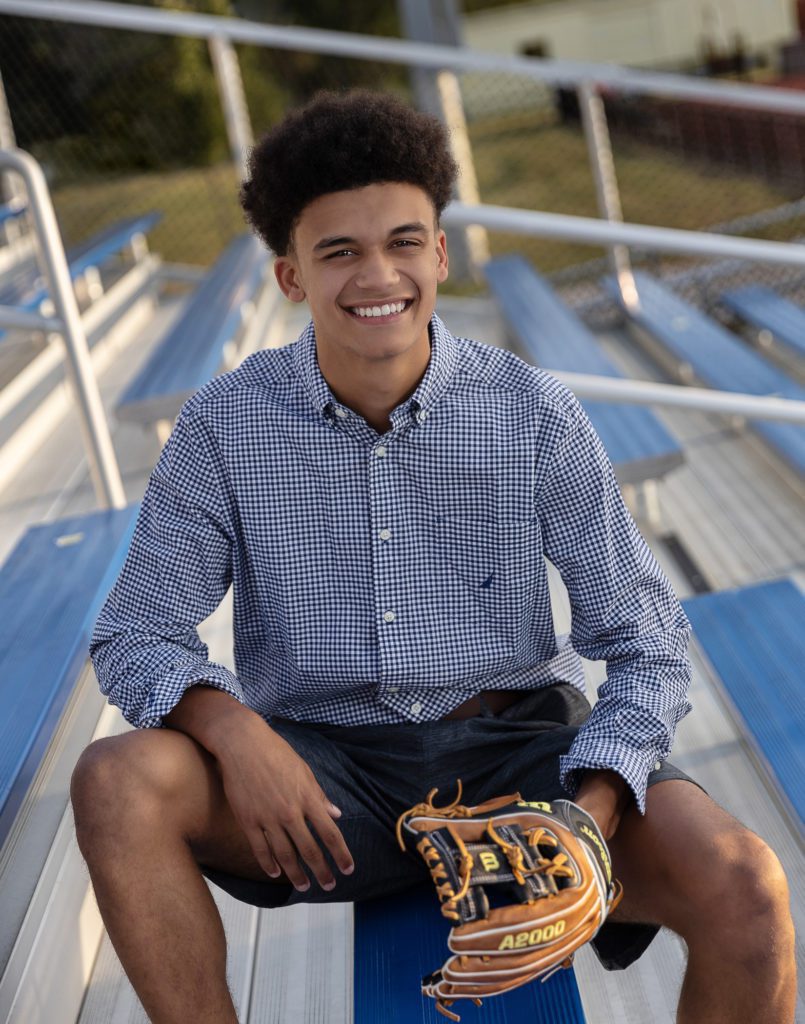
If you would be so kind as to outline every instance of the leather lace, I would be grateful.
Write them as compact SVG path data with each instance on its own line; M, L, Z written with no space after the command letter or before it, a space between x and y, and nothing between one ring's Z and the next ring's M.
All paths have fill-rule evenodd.
M460 852L458 871L460 883L458 890L453 888L440 853L426 834L415 845L428 866L440 903L443 916L459 922L458 904L468 893L474 861L461 836L447 821L446 827ZM530 846L536 850L540 861L532 868L526 867L520 847L507 841L496 832L491 817L485 829L491 838L504 852L516 881L521 885L525 884L525 876L543 873L553 877L574 877L574 872L565 854L557 854L552 859L539 855L539 844L557 846L558 842L545 828L536 826L523 832ZM396 833L401 849L406 849L402 833L403 822L407 817L431 814L448 819L472 817L472 810L459 803L462 793L461 780L457 780L457 796L452 802L442 807L436 807L432 801L439 789L432 789L424 801L400 815L397 822Z

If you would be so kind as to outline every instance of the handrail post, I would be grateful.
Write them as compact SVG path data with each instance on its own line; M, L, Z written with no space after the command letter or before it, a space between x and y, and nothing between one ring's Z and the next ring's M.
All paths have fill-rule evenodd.
M86 452L97 499L102 507L123 508L127 502L97 384L93 371L87 342L73 288L59 228L43 172L34 158L20 149L0 150L0 167L10 168L19 174L25 183L38 242L39 252L62 337L65 345L67 374L75 397Z
M223 109L230 151L238 169L239 176L245 174L249 151L253 144L253 135L249 112L238 58L232 41L224 35L214 35L207 40L214 70L219 94Z
M458 77L453 71L443 70L436 73L436 86L445 122L448 127L452 154L459 168L456 186L456 194L460 202L471 204L480 204L480 194ZM477 281L482 281L482 267L491 259L487 230L479 225L467 225L464 230L471 275Z
M587 79L578 83L577 92L583 128L595 185L599 212L602 218L610 222L623 223L623 215L611 143L603 101L595 84ZM608 249L608 256L624 301L632 303L635 290L629 250L626 245L615 245Z
M4 86L2 73L0 70L0 150L16 148L16 140ZM0 203L13 203L21 200L18 183L14 176L0 169ZM19 227L16 218L12 218L5 226L5 234L7 241L12 242L19 235Z

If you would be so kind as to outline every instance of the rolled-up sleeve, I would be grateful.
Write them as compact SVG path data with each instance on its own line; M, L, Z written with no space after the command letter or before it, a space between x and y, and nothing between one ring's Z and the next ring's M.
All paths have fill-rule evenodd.
M221 689L243 703L243 690L236 676L223 666L212 663L195 627L213 612L228 591L232 577L232 509L225 474L215 441L204 424L184 408L154 470L144 497L125 564L98 617L90 644L90 654L102 692L121 710L125 718L135 727L158 727L190 686L201 682Z
M607 680L599 687L597 703L560 766L562 782L571 794L576 793L584 769L611 769L619 773L632 789L639 809L644 813L647 778L654 765L669 754L677 724L692 707L686 698L692 672L687 655L690 625L668 581L624 505L609 459L583 408L573 399L571 418L555 450L536 501L542 527L545 554L559 571L568 590L572 614L571 642L584 658L607 661Z

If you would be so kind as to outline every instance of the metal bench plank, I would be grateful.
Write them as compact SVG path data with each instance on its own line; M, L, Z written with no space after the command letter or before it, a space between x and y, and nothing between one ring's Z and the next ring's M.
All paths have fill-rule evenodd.
M0 845L8 831L86 657L90 631L102 603L123 562L134 525L136 505L120 510L106 510L29 528L0 570Z
M572 310L565 306L550 286L521 256L507 256L490 261L485 268L485 274L500 303L504 316L536 365L558 370L581 372L620 378L621 373L610 361L587 326ZM632 483L660 477L683 461L682 449L650 409L633 404L586 400L583 404L612 461L620 483Z
M242 305L251 300L259 286L268 261L267 253L252 235L242 235L231 244L193 293L178 321L152 352L141 370L122 395L117 407L120 419L156 419L166 415L167 404L174 405L197 390L215 375L222 363L224 346L234 335L240 322Z
M430 885L415 890L355 905L354 1024L441 1024L445 1019L436 1009L434 1000L422 996L420 986L422 977L436 969L448 956L447 937L449 925L439 911ZM463 1024L505 1024L527 1020L531 1024L582 1024L585 1020L573 969L559 971L544 983L534 982L504 995L486 1000L480 1009L470 1000L458 1000L451 1009L459 1013Z
M27 204L20 202L10 202L0 205L0 225L10 220L20 217L27 212Z
M805 390L727 330L646 273L637 271L634 275L638 296L637 304L623 308L631 320L658 340L677 360L690 366L698 378L709 386L723 390L758 395L772 395L805 401ZM757 420L752 422L752 429L761 436L799 472L805 474L805 430L797 424ZM607 289L619 298L616 283L610 279L606 283Z
M111 225L69 250L66 255L70 274L73 280L79 277L90 267L99 266L128 243L134 235L147 232L162 217L160 213L154 212L143 216L126 218ZM48 294L46 283L34 258L30 258L15 267L4 276L0 291L0 305L10 305L26 311L36 311ZM4 332L0 330L0 339Z
M683 601L697 638L716 670L739 715L758 748L762 759L770 768L779 788L801 822L805 822L805 791L802 786L805 769L805 714L803 710L802 667L805 661L805 596L791 580L784 579L728 591L701 595Z
M719 299L722 303L757 328L769 330L779 341L800 355L805 355L805 310L766 286L753 285L723 293Z
M135 235L147 233L162 217L161 213L154 211L147 214L129 217L109 225L88 239L71 248L68 257L71 273L75 278L88 268L104 262L107 258L123 249Z

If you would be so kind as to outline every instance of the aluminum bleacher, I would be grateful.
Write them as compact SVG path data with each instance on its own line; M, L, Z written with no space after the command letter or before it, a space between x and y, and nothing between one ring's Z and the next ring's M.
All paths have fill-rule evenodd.
M444 1019L438 1012L432 1000L423 998L420 992L421 979L436 970L445 960L449 925L435 903L432 885L428 883L422 889L355 905L354 1024L409 1024L413 1021L432 1024ZM527 1021L531 1024L584 1024L585 1018L574 973L571 968L559 971L544 982L524 986L485 1002L479 1013L499 1024ZM476 1019L475 1007L471 1000L457 1000L451 1009L465 1021Z
M752 285L741 288L729 290L721 294L720 302L725 306L759 331L766 331L775 340L799 357L805 357L805 310L770 288L762 285Z
M199 283L187 302L178 320L165 335L120 398L116 410L119 419L147 424L171 424L184 401L213 377L228 360L227 351L251 318L266 288L266 275L270 265L267 252L251 234L243 234L233 241ZM269 297L281 294L268 283Z
M29 528L0 569L0 848L4 843L37 770L85 661L90 632L101 606L124 561L134 524L136 505L120 510L103 510Z
M792 579L782 579L724 591L698 595L684 600L684 608L694 627L695 635L713 665L738 716L744 733L768 774L772 785L787 806L800 831L805 831L805 791L801 782L805 776L805 706L803 702L803 666L805 662L805 595Z
M652 354L690 383L697 379L718 390L762 396L771 395L800 401L805 400L805 389L730 332L665 286L661 281L644 272L635 272L636 301L624 304L615 281L607 281L607 287L619 300L629 322L640 329L639 336L651 344ZM801 425L761 420L752 423L752 429L760 436L799 473L805 475L805 430Z
M573 371L612 377L623 376L604 353L594 334L522 256L505 256L490 261L484 268L486 278L515 337L535 364L548 369ZM606 401L583 400L583 404L606 449L620 484L630 484L660 478L683 461L682 448L648 407Z
M0 855L0 1016L1 1024L120 1024L145 1024L146 1018L102 926L74 839L67 790L71 768L86 741L124 729L116 709L104 705L89 667L84 664ZM445 957L432 893L423 893L422 913L436 914L434 930L421 929L420 907L412 898L371 908L329 904L267 913L213 892L228 938L230 982L242 1024L282 1024L287 1020L349 1024L353 1021L391 1020L400 1005L399 1020L443 1020L419 993L419 979ZM755 440L732 430L723 415L665 409L662 416L683 455L670 473L662 462L647 469L659 475L666 529L685 551L694 551L706 583L722 573L741 588L777 572L788 574L805 563L800 477L782 459L767 458ZM792 906L800 935L805 929L805 882L801 870L801 848L771 795L767 776L747 754L739 716L725 717L710 671L714 664L695 650L694 714L682 723L672 757L719 801L775 847L791 880ZM588 1024L673 1020L684 963L682 945L666 932L629 972L603 973L588 949L580 951L574 970L476 1008L460 1006L463 1022L515 1019L574 1022L582 1004ZM65 536L53 518L74 511L68 537L82 532L78 514L97 505L79 447L71 442L79 427L71 409L51 427L47 443L19 462L0 501L4 526L15 538L31 522L43 518L56 536ZM131 427L156 413L170 419L174 405L144 413L112 422L111 428L130 502L138 499L157 453L151 433ZM160 293L153 320L138 331L136 355L130 350L96 370L106 409L115 409L130 380L130 365L165 342L165 327L177 309ZM457 298L446 321L456 333L492 340L486 327L498 318L492 303L477 299L463 307ZM231 666L232 595L199 630L213 659ZM358 59L373 56L371 40L299 30L298 51L319 45ZM648 532L648 540L683 597L691 593L686 568L660 534ZM622 71L631 90L673 89L672 77L607 67L615 86ZM552 94L539 79L543 63L505 56L499 59L494 73L525 70L539 90ZM496 58L455 48L455 68L482 75ZM177 38L198 36L199 14L171 12ZM92 24L101 6L62 1L59 11ZM746 260L755 239L724 239L721 255ZM732 97L752 86L683 80L683 90L730 88ZM597 80L594 65L566 66L567 83ZM163 12L139 13L138 30L164 32ZM252 44L269 46L276 25L248 25ZM597 232L581 240L590 245L618 244L613 225L598 225L613 236ZM510 225L537 224L539 213L507 209ZM491 230L507 231L503 212L479 207ZM231 44L227 28L244 20L219 19L214 42ZM134 15L103 4L104 25ZM571 367L607 378L612 369L598 362ZM57 572L56 563L42 560L40 588ZM771 103L796 102L785 90L767 90ZM405 935L418 928L419 947L415 957ZM805 264L796 246L777 246L791 251L791 263ZM58 830L40 824L44 814L57 818ZM557 356L538 360L549 368L561 369ZM381 45L401 51L407 43L391 39ZM217 80L222 90L239 76L232 74ZM621 342L614 334L606 339L608 352ZM631 440L644 441L644 420ZM431 939L439 945L431 957L426 948ZM613 402L587 402L588 408Z
M68 267L74 284L91 272L95 274L109 259L143 238L159 220L161 216L157 211L148 214L126 218L108 226L74 247L67 253ZM31 257L11 267L0 281L0 306L4 305L25 311L36 311L48 298L48 291L35 260ZM0 317L0 339L4 336L2 317Z

